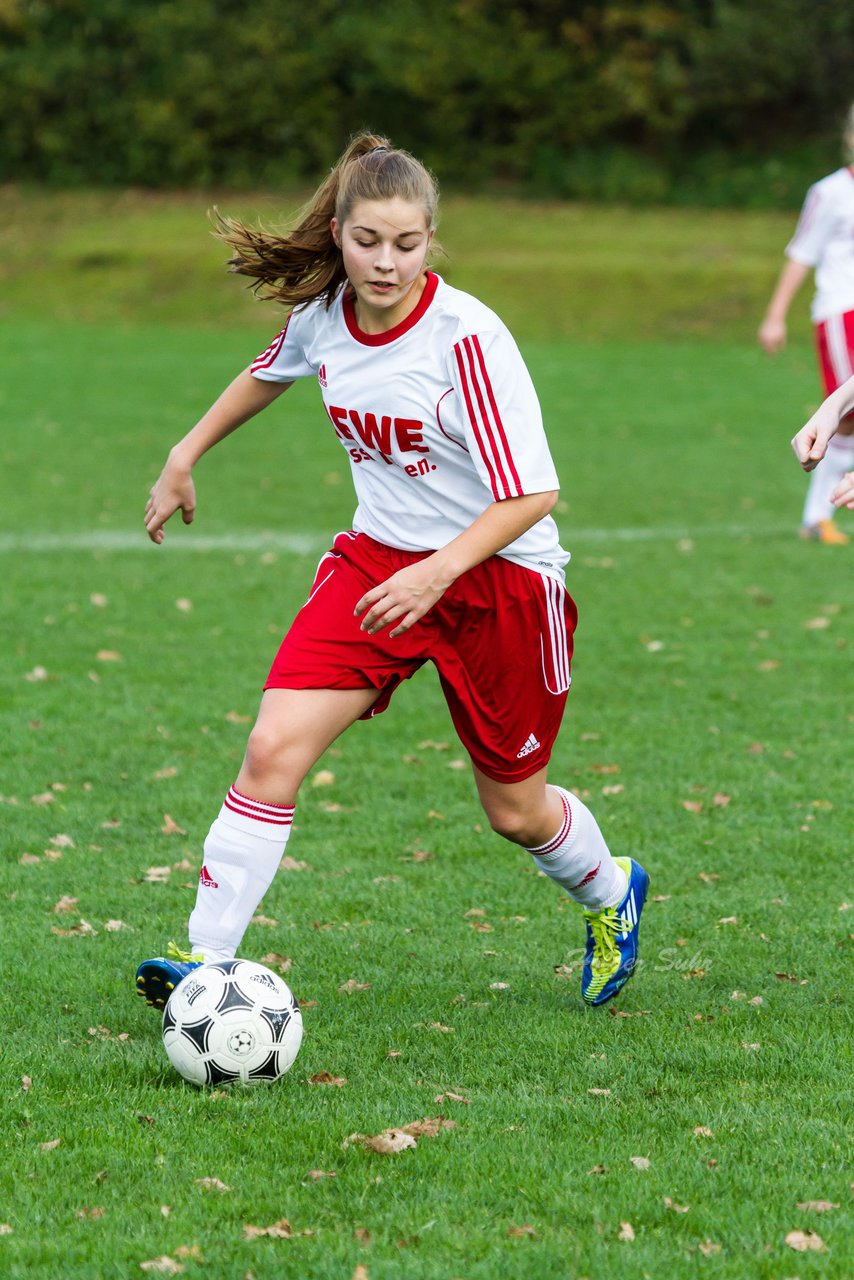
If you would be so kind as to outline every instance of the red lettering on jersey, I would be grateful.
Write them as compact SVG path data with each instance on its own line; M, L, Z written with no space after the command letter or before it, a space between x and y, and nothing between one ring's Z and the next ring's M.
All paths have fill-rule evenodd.
M353 435L346 423L348 412L345 408L330 406L326 406L327 412L338 435L343 439L353 440Z
M423 423L419 420L400 418L394 418L394 428L398 446L401 452L416 451L424 453L429 452L429 447L420 443L423 439Z
M375 414L367 411L364 415L364 423L357 410L349 410L349 417L356 432L368 449L376 449L383 457L387 463L391 464L391 428L392 420L390 416L383 415L379 423Z

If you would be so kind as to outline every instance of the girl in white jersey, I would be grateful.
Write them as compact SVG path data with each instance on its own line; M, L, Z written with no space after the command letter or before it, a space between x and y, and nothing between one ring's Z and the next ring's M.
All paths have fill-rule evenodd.
M299 377L316 377L330 427L349 456L358 502L351 530L338 534L273 662L242 766L207 836L187 952L175 948L138 966L137 991L160 1009L171 991L199 962L228 962L283 858L300 784L325 750L352 722L383 712L397 685L429 660L435 664L456 730L470 755L480 801L495 832L522 848L581 906L588 934L581 995L588 1004L602 1005L620 990L636 968L638 925L649 879L632 858L613 858L591 813L575 795L547 782L547 765L566 701L576 610L563 585L566 560L550 515L559 488L532 383L511 334L490 310L425 268L436 222L436 182L416 159L367 132L355 137L290 234L275 235L223 219L219 232L235 251L231 268L254 279L254 287L292 308L285 327L268 349L235 379L193 429L174 447L145 507L149 538L161 544L166 521L179 509L188 524L195 514L192 468L205 452L276 399Z
M807 194L794 237L786 248L787 261L780 276L758 334L760 343L771 355L782 348L786 340L786 318L791 302L812 268L815 272L815 291L812 307L819 361L825 395L829 395L854 373L854 103L848 113L845 138L850 163L814 184ZM813 468L802 519L802 536L830 544L845 544L850 539L833 524L834 505L831 497L846 472L854 466L854 413L843 418L821 465Z

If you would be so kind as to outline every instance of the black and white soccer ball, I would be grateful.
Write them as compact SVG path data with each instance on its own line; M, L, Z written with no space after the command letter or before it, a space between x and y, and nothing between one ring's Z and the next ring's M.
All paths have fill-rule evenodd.
M162 1025L163 1043L171 1063L185 1079L200 1086L237 1081L247 1085L263 1081L273 1082L289 1070L299 1051L304 1028L298 1002L282 978L261 964L239 958L200 966L178 984L165 1006Z

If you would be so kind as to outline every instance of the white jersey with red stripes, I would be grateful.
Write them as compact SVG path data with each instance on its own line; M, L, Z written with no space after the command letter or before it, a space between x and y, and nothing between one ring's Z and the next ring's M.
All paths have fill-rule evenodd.
M558 489L559 483L544 432L540 407L528 370L509 331L491 309L430 273L417 307L398 326L382 334L367 334L359 328L351 295L342 289L329 308L316 301L292 311L285 328L251 366L254 377L264 380L285 382L316 375L327 414L350 461L358 503L352 527L389 546L414 552L440 549L471 525L492 501ZM502 556L562 581L568 554L560 545L554 521L548 515L500 552Z
M815 269L815 293L812 304L812 320L817 323L854 309L854 166L842 168L818 181L808 190L795 234L785 252L790 259Z

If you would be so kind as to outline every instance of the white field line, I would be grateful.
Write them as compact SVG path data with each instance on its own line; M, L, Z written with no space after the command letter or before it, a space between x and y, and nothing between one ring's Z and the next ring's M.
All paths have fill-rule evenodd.
M796 529L792 522L773 525L726 524L671 527L648 526L604 528L566 528L561 536L571 551L591 543L680 543L701 540L731 540L793 536ZM276 551L308 556L318 554L330 546L335 531L323 533L261 531L257 532L241 531L220 535L210 535L172 531L167 538L161 551L219 552L232 553ZM0 532L0 553L115 552L151 553L157 549L144 534L126 530L92 530L81 532L55 533L29 531L25 532Z

